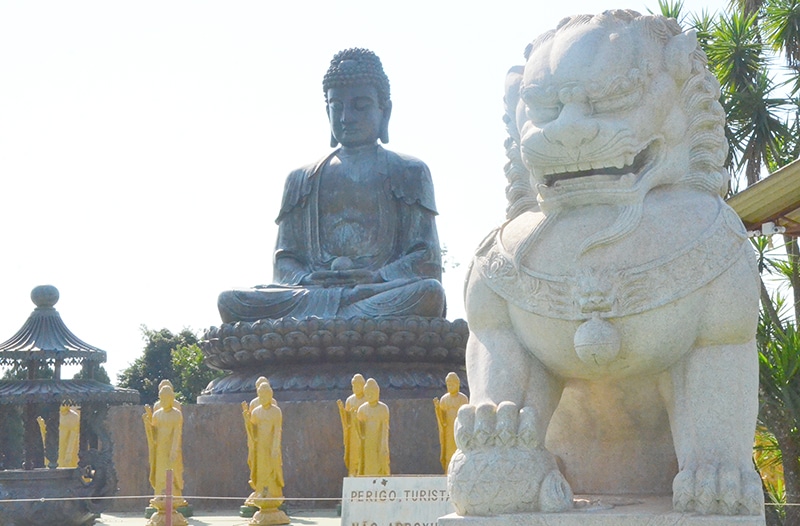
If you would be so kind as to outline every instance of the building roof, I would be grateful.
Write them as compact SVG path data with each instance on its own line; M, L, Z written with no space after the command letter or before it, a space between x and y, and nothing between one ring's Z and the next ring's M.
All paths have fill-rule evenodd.
M796 160L778 170L727 200L728 204L736 211L749 231L761 230L764 223L773 223L777 226L784 227L787 234L794 236L800 236L800 160Z
M0 405L17 405L27 403L53 403L60 404L66 402L80 405L95 402L101 402L107 404L139 403L140 393L133 389L116 388L110 384L106 384L93 380L48 380L0 380Z
M106 362L106 352L83 341L72 333L66 326L54 306L59 298L58 290L50 285L35 287L30 296L36 307L21 329L8 340L0 344L0 365L13 365L17 363L38 360L54 363L59 362L70 365L88 362L101 363Z

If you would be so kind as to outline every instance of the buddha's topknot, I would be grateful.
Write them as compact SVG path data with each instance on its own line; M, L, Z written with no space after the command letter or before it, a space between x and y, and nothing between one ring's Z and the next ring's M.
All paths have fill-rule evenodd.
M389 80L383 69L380 59L374 52L363 48L350 48L337 53L333 58L323 80L323 88L327 101L327 93L329 88L334 87L348 86L356 84L366 83L374 85L378 92L379 103L380 107L386 107L390 100L390 89Z

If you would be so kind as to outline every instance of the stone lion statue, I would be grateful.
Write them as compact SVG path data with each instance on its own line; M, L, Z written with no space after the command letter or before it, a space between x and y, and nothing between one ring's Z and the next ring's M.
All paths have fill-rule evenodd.
M615 9L598 15L569 17L526 47L526 65L510 69L506 85L509 219L480 245L468 275L466 306L470 330L466 360L472 399L459 412L456 428L458 449L450 464L449 486L453 503L461 516L571 509L573 494L672 494L674 510L705 514L758 515L764 506L760 480L752 465L751 455L758 404L758 366L755 342L759 292L756 262L740 220L720 197L728 183L723 166L727 151L718 87L693 32L683 32L674 19Z

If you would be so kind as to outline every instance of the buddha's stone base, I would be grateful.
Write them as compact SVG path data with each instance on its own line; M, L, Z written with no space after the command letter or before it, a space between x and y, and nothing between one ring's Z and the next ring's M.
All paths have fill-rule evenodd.
M256 379L261 376L267 377L274 391L274 396L279 403L287 401L317 401L344 400L352 394L351 379L358 372L366 378L374 378L381 387L381 400L441 397L447 390L444 380L448 372L457 372L462 382L462 391L468 392L465 364L461 363L443 364L412 364L380 363L344 364L294 365L273 366L246 372L235 372L213 382L196 401L200 404L219 403L238 403L252 400L257 396L254 388Z
M491 517L464 517L454 514L449 514L439 519L438 526L639 526L643 525L654 526L765 526L765 519L763 513L759 516L739 516L701 515L690 513L680 513L673 511L671 496L657 497L625 498L613 497L579 497L575 499L576 507L572 511L561 513L532 513L514 514Z
M446 390L444 379L448 372L458 372L466 392L465 355L468 327L464 320L449 321L444 318L409 317L306 319L261 320L253 323L241 322L210 328L201 342L206 364L214 368L231 371L229 375L213 381L198 399L198 403L238 403L255 397L255 381L260 375L268 378L278 401L330 400L345 399L351 394L351 380L355 372L374 379L381 385L381 399L407 399L440 397Z

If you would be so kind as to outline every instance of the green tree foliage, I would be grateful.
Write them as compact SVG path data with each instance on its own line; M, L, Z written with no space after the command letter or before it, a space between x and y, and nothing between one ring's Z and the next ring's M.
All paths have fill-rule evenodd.
M769 498L775 506L768 507L768 524L800 524L800 512L797 506L783 506L783 504L800 502L800 413L800 334L797 330L796 321L797 303L786 300L785 291L793 296L798 289L791 284L798 274L798 263L796 239L790 238L786 240L789 244L785 249L788 257L776 251L764 236L753 240L758 253L760 273L775 282L775 290L771 295L762 291L762 310L758 327L757 339L759 354L760 386L760 405L759 420L763 430L758 436L756 457L757 465L761 471ZM780 464L781 479L770 476Z
M183 403L194 403L197 397L210 380L222 374L211 370L202 363L202 353L198 345L198 336L189 329L184 328L180 333L176 334L167 329L152 330L143 325L141 328L145 346L143 354L118 375L118 386L139 390L142 403L151 405L158 399L158 384L164 379L168 379L172 382L177 398Z
M111 384L111 380L106 370L102 365L97 365L93 375L93 379L101 383L107 384ZM89 379L90 376L86 368L84 367L73 376L73 379L79 380L82 379Z
M191 345L180 345L172 351L172 364L176 377L173 381L176 389L176 395L182 401L193 403L197 397L208 384L212 380L219 377L224 373L211 369L204 364L202 351L196 343Z
M7 367L3 372L2 380L26 380L28 373L27 368L21 364L17 363L12 366ZM54 376L54 372L52 367L45 364L43 366L40 361L36 371L36 379L52 379Z

